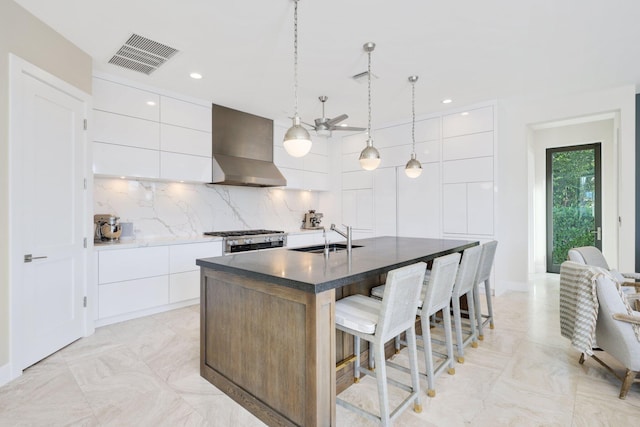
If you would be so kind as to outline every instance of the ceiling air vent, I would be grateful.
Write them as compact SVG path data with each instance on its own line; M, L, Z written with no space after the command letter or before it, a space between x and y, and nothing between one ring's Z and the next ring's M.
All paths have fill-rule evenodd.
M359 83L367 82L368 72L369 71L363 71L363 72L355 74L356 75L351 76L352 79ZM371 75L372 79L379 79L376 75L372 73Z
M149 39L133 33L125 43L108 62L112 64L136 71L149 75L165 62L173 56L178 50L158 42Z

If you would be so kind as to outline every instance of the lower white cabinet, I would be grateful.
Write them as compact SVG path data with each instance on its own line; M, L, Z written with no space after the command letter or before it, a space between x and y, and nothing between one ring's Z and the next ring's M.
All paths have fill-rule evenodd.
M214 241L122 249L113 248L97 251L98 263L98 316L97 327L112 323L174 308L195 302L200 293L200 269L196 264L196 259L222 255L222 241Z
M98 311L98 315L100 319L112 317L168 304L168 296L169 286L168 275L112 283L105 285L99 286L98 299L99 297Z

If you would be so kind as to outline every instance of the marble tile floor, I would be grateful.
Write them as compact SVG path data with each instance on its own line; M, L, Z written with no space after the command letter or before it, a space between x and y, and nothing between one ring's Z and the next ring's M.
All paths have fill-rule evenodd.
M0 426L263 426L260 421L199 376L199 306L192 306L96 329L95 335L81 339L26 370L21 377L0 388ZM396 422L396 426L573 426L640 426L640 385L633 385L625 402L618 399L619 382L592 359L578 365L579 355L559 333L558 275L540 275L531 279L530 292L510 292L494 298L496 329L485 331L485 338L476 349L466 347L465 364L456 364L456 375L443 374L436 379L436 398L423 397L423 412L419 415L408 409ZM377 409L377 392L374 378L366 377L339 396L370 409ZM374 424L343 408L337 407L337 426L368 426ZM392 403L402 399L402 393L390 386ZM404 350L396 358L399 364L407 361Z

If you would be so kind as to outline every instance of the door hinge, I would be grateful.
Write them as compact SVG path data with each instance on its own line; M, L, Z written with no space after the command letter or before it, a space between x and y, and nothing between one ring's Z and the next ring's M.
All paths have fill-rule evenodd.
M87 306L87 296L84 296L83 301L83 307L86 308Z
M83 240L83 245L86 250L87 247L87 240L86 236Z
M88 124L87 119L84 119L83 122L83 126L84 130L87 130L88 126Z

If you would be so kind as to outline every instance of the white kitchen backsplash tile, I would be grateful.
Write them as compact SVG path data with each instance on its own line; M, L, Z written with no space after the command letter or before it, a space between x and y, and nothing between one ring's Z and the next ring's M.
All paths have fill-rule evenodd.
M300 228L304 213L311 209L318 208L319 198L318 193L267 188L241 187L219 185L210 187L200 184L176 183L118 179L94 178L94 213L114 214L120 217L120 222L133 222L137 238L178 237L198 237L205 231L256 229L260 228L293 231Z

